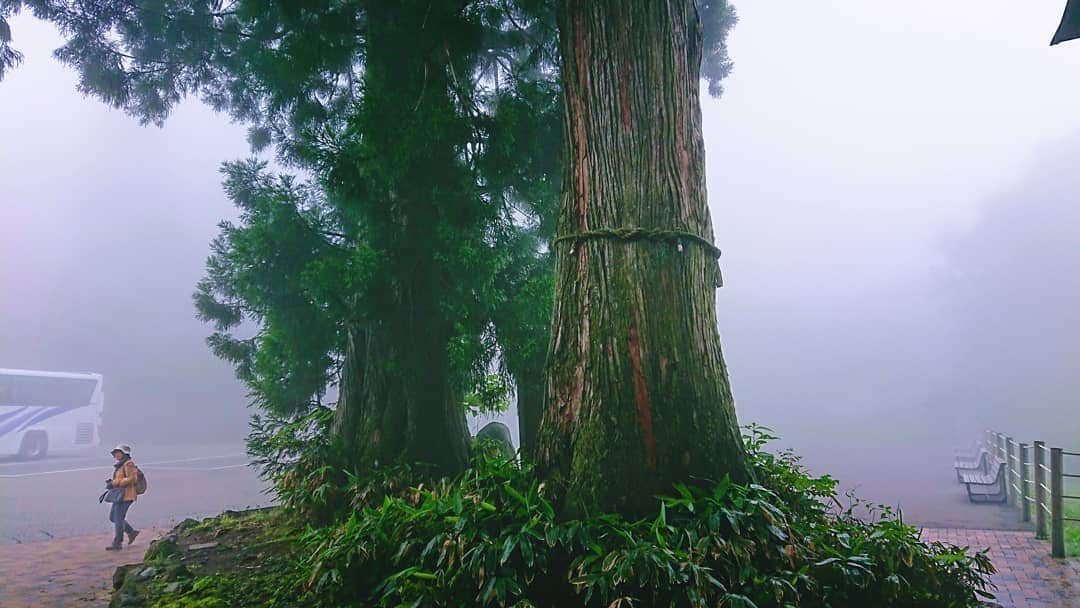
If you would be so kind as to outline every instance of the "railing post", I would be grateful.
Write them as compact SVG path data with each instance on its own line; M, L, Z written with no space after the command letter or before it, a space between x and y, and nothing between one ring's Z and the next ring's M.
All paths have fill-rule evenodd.
M1063 499L1063 448L1051 448L1050 476L1051 480L1051 532L1052 554L1055 558L1065 558Z
M1006 504L1010 506L1014 506L1015 499L1014 482L1014 477L1012 473L1013 468L1012 447L1012 438L1007 436L1005 446L1005 457L1004 455L1005 469L1004 474L1007 491L1007 497Z
M1034 467L1035 493L1035 508L1036 536L1040 539L1047 539L1046 520L1046 509L1049 505L1046 489L1047 478L1045 468L1046 464L1045 449L1045 441L1034 441Z
M1029 499L1030 495L1028 485L1030 480L1027 470L1027 465L1030 460L1028 444L1022 442L1019 446L1019 455L1018 470L1020 478L1020 499L1022 514L1022 522L1031 522L1031 505Z
M997 459L1003 462L1006 460L1005 453L1006 439L1004 435L1000 433L997 433L997 439L996 446L995 455Z

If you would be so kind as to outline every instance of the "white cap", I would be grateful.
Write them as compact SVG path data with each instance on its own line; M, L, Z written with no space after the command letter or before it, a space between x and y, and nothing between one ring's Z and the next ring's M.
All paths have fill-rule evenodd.
M131 451L131 446L124 444L118 444L109 452L112 453L116 451L120 451L125 454L130 455Z

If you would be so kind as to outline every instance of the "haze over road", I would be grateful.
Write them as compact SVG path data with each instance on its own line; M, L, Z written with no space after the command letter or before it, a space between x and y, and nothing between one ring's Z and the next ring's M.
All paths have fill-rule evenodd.
M112 457L106 452L108 445L75 454L51 456L41 461L23 462L0 460L0 544L19 543L100 532L104 543L111 532L107 504L99 504L98 497L104 490L104 482L112 473ZM135 446L133 456L148 478L148 491L131 508L129 519L136 528L164 527L188 517L206 517L227 510L270 505L273 499L262 491L267 486L250 466L242 443L193 446Z
M970 505L952 470L952 450L893 445L877 447L836 445L797 449L812 472L828 472L840 480L842 491L854 488L861 499L902 508L906 521L921 526L1002 529L1025 529L1016 510L997 505ZM113 470L106 445L78 455L59 455L32 462L0 461L0 544L22 543L101 532L104 543L110 532L107 505L97 503L105 479ZM149 491L132 507L130 518L136 527L167 527L187 517L204 518L225 510L272 505L272 498L262 492L266 485L249 465L242 443L195 446L136 446L134 456L149 478Z
M1006 530L1031 530L1033 525L1021 521L1019 510L1006 505L970 503L964 486L957 481L953 465L954 451L950 449L898 444L876 446L854 445L840 442L835 445L820 445L796 448L796 453L803 457L803 463L813 474L827 474L838 480L842 504L848 506L844 494L850 490L861 500L900 509L905 522L918 527Z

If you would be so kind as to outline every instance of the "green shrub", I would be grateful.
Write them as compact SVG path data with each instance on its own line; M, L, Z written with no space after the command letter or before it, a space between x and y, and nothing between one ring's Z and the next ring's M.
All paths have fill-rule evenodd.
M554 499L528 468L480 449L472 467L457 480L430 480L410 487L401 480L425 477L402 468L367 480L351 479L343 491L350 508L340 511L335 524L310 528L302 542L310 549L302 564L309 583L333 605L424 606L711 606L798 606L953 607L976 606L987 593L992 566L985 555L919 539L919 532L883 508L868 522L853 516L858 503L841 509L833 479L808 476L792 453L770 454L763 449L770 437L763 428L750 427L746 442L762 483L743 487L725 480L673 488L672 496L658 497L655 517L631 521L611 513L584 519L560 519Z
M349 487L351 476L343 465L345 460L337 443L329 440L334 411L327 407L316 407L306 414L295 418L285 418L270 414L253 417L251 423L252 430L248 437L248 451L263 477L273 483L272 491L279 502L289 511L299 517L323 524L330 522L349 505L345 490Z
M1065 538L1067 555L1074 557L1080 557L1080 523L1075 521L1069 522L1067 521L1065 527ZM1071 499L1067 499L1064 504L1065 510L1064 517L1074 520L1080 520L1080 500ZM1080 495L1080 482L1075 482L1072 480L1067 480L1071 483L1066 483L1065 494L1072 496L1076 496Z

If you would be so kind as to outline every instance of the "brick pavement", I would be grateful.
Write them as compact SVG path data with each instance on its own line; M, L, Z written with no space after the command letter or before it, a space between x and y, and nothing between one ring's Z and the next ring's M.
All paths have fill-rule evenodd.
M967 546L974 550L989 549L989 555L998 572L992 579L997 586L997 602L1006 608L1080 608L1080 559L1056 559L1051 557L1049 542L1037 540L1032 532L1022 531L1010 531L928 528L923 530L923 540L945 542L960 546Z
M110 597L112 574L118 566L141 561L147 547L163 531L148 529L142 530L134 545L116 553L103 550L112 537L107 531L97 535L71 537L37 542L0 546L0 608L58 608L107 606Z

